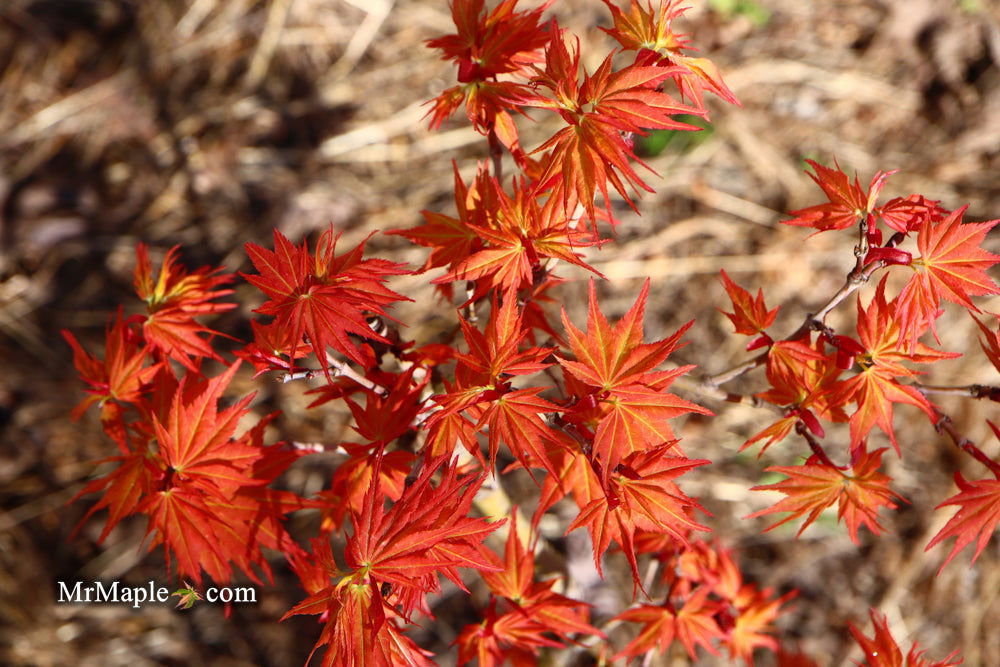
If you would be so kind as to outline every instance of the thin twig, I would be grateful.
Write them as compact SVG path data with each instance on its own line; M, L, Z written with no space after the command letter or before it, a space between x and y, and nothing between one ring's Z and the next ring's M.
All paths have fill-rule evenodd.
M307 369L304 370L284 373L278 376L278 381L284 384L293 381L306 379L305 380L313 379L317 373L321 373L321 370Z
M329 377L333 378L342 376L351 379L359 385L380 396L385 396L388 392L385 388L377 384L355 371L350 365L331 356L327 355ZM300 371L284 373L278 377L279 382L284 383L302 379L312 379L325 371L314 369L305 369Z
M765 364L768 357L768 352L764 352L733 368L723 372L705 378L702 383L708 390L715 388L732 380L760 366Z
M338 360L328 354L327 359L332 376L344 376L354 381L361 386L381 396L388 395L388 390L356 372L349 364Z
M947 395L974 398L975 399L987 398L994 401L1000 401L1000 386L996 386L976 384L961 386L929 385L917 382L913 382L912 386L925 395Z
M881 260L865 265L863 260L868 251L867 224L861 224L859 242L854 251L856 258L856 265L847 276L843 286L822 306L814 313L809 313L797 329L782 340L788 341L798 339L808 332L815 330L826 330L825 319L830 313L852 294L869 281L872 275L887 264ZM766 363L768 350L733 368L705 378L702 382L711 387L716 387L732 380ZM888 248L898 244L899 240L894 235L886 245Z

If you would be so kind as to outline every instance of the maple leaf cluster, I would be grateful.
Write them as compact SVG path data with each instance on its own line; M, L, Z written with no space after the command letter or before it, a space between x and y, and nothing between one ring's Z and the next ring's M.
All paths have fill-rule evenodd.
M761 452L796 431L807 441L811 454L803 464L767 468L787 477L782 481L754 489L782 492L786 497L772 507L751 514L791 513L772 527L805 516L800 533L827 508L836 505L838 520L844 521L855 544L860 526L880 534L879 509L894 509L903 499L890 488L891 477L879 471L885 448L871 449L869 443L875 428L885 434L897 455L905 455L894 430L895 405L913 405L934 427L987 467L994 478L970 481L955 473L960 492L941 504L960 507L951 520L929 543L929 548L950 537L958 538L944 565L968 544L977 542L973 561L982 551L1000 520L1000 464L989 459L975 444L957 434L949 417L930 399L937 392L998 400L1000 393L984 386L941 387L920 381L927 365L959 357L961 353L939 349L921 339L937 339L936 322L944 315L946 300L969 312L983 335L982 348L993 367L1000 371L997 333L981 321L973 297L1000 294L1000 288L987 272L1000 258L983 247L987 234L999 221L964 222L965 207L952 212L916 193L879 204L879 195L893 172L878 172L866 189L839 169L811 162L813 177L830 201L793 212L788 224L813 228L818 232L851 229L857 234L856 263L843 288L815 315L811 315L792 335L777 340L765 331L774 323L777 309L767 311L762 291L754 298L723 273L722 280L735 311L727 314L738 333L754 337L747 349L767 348L750 366L764 366L769 387L755 397L779 409L780 418L746 441L743 448L762 442ZM854 332L836 331L825 323L825 315L881 272L881 277L867 305L857 296ZM849 424L848 463L839 465L822 440L825 436L824 422Z
M593 272L586 254L607 242L614 195L635 209L634 194L650 188L637 173L633 139L655 129L694 130L678 114L706 116L705 93L739 104L716 70L673 25L686 9L676 0L619 5L605 0L613 24L603 30L620 45L591 73L581 67L580 45L544 14L551 3L523 12L515 1L453 0L454 33L427 42L457 65L458 84L431 101L431 126L441 126L463 103L469 120L486 138L492 156L467 183L454 164L455 214L423 211L423 225L389 232L430 250L420 270L364 254L368 239L345 250L331 226L312 243L274 232L272 249L248 242L249 269L240 275L266 297L251 323L252 338L228 362L215 346L222 335L201 321L236 307L215 299L232 294L233 275L214 269L187 271L171 248L155 276L146 246L138 247L134 286L146 312L114 318L106 333L103 359L90 355L70 332L65 334L89 395L73 413L77 418L93 405L119 450L109 471L80 492L103 494L86 516L108 510L101 540L129 515L146 515L150 548L162 545L188 604L202 579L271 578L273 553L288 562L306 595L284 616L316 615L323 665L432 665L432 654L408 636L447 585L474 595L480 617L456 635L460 663L533 665L545 652L590 641L621 660L681 645L693 659L700 650L751 663L759 649L783 654L774 628L794 590L781 594L745 579L734 551L706 538L708 511L682 488L684 476L711 462L685 454L677 429L680 419L712 412L672 392L675 381L695 368L672 361L692 323L658 340L648 340L643 319L652 288L647 279L624 315L607 318L591 277L583 328L552 308L560 261ZM999 258L981 247L993 223L970 223L917 194L877 203L890 173L878 173L866 190L839 170L811 163L829 203L794 212L789 223L825 231L858 228L857 265L840 293L789 337L772 334L778 310L721 274L734 311L725 314L758 355L736 372L700 386L710 389L750 369L763 367L768 386L753 399L776 408L778 419L745 442L765 450L795 432L807 442L811 456L801 465L772 467L786 479L756 488L781 492L787 497L753 516L789 512L780 523L804 517L803 529L833 505L856 543L861 526L880 533L879 511L903 502L880 467L887 448L869 445L876 427L902 453L892 425L896 403L918 408L940 431L955 434L919 379L923 366L958 356L927 343L947 301L981 316L972 298L1000 292L986 272ZM244 363L283 382L313 381L311 410L337 401L353 418L354 441L305 446L271 441L278 414L258 414L253 394L226 398ZM612 558L629 568L637 603L599 620L564 572L545 572L535 555L560 548L548 524L559 516L565 534L585 528L598 575ZM1000 519L1000 466L957 434L955 443L989 467L997 480L956 479L961 492L943 503L960 509L931 544L956 536L954 554L976 540L978 557ZM434 342L407 341L393 316L393 304L409 299L391 288L398 276L427 272L454 324ZM316 451L337 453L327 484L309 498L271 487L296 460ZM855 330L835 332L823 318L878 272L911 272L902 288L883 277L868 302L857 301ZM535 510L521 517L516 506L493 511L483 499L517 474L533 481ZM514 118L529 112L557 115L563 126L531 152L522 148ZM317 513L318 535L290 535L285 518L299 509ZM1000 331L976 318L987 358L1000 370ZM624 648L611 649L600 622L622 623L638 633ZM848 424L845 454L827 451L823 422ZM873 641L853 632L867 652L895 647L882 620ZM504 151L518 172L505 183ZM980 387L980 397L998 399L1000 392Z
M222 312L236 306L212 301L232 291L218 288L233 278L214 269L189 273L177 262L177 247L168 251L155 281L146 246L138 246L135 275L136 292L146 303L148 313L124 319L120 313L107 330L104 359L89 355L70 332L63 332L73 350L75 363L91 393L73 413L78 417L91 405L99 405L104 428L117 444L120 454L105 461L116 465L111 472L88 483L76 496L99 492L104 494L86 515L107 508L108 518L98 540L103 541L121 520L138 513L148 517L149 549L164 544L168 567L176 561L176 574L200 584L205 574L218 583L229 582L235 568L254 581L271 577L271 568L261 549L287 550L296 546L283 527L283 516L308 504L293 494L265 488L299 456L293 449L263 443L264 428L275 416L269 414L238 436L238 424L248 416L252 394L220 409L222 397L241 364L232 363L219 375L209 378L200 371L204 359L222 359L209 345L214 332L196 319L198 315Z

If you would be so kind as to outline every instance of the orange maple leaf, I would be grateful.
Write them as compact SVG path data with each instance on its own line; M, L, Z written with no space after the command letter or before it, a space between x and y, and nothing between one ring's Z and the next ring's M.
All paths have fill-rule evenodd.
M845 173L835 164L835 169L828 168L811 160L806 160L816 173L809 175L828 197L830 203L813 206L790 212L793 218L782 222L790 225L811 227L820 231L838 230L848 228L866 218L874 209L877 198L887 178L896 171L877 172L873 177L867 190L862 188L856 175L853 184Z
M263 291L270 299L254 311L275 317L275 325L292 332L291 339L293 348L306 334L318 361L330 379L326 346L332 347L360 365L372 364L347 334L366 339L389 342L371 328L365 318L365 312L385 316L385 307L392 302L409 299L385 287L384 283L389 276L407 274L402 264L380 259L362 259L364 242L347 252L336 257L335 250L338 237L331 227L320 236L315 256L310 255L306 242L297 248L280 231L274 230L274 251L250 243L246 244L247 252L259 275L242 274L246 280Z
M1000 520L1000 480L980 480L968 481L959 473L955 473L955 480L960 492L942 502L937 509L950 505L958 506L958 510L945 526L935 535L925 549L929 549L948 538L955 537L956 541L952 550L941 567L942 570L962 549L975 541L976 547L972 560L973 564L989 541Z
M585 74L582 83L578 83L580 56L578 46L570 52L560 32L554 29L546 53L545 69L536 68L534 83L551 91L553 98L529 102L531 106L543 106L557 111L568 124L536 149L534 153L553 149L544 171L538 180L542 187L557 186L555 191L568 211L578 203L585 208L591 220L595 220L594 202L596 194L601 193L610 216L609 182L630 206L634 206L622 179L636 189L651 191L628 162L636 156L623 133L645 134L645 129L696 130L700 128L672 119L677 114L705 115L705 111L681 103L656 88L659 82L681 70L671 67L646 67L633 65L613 72L610 54L592 75Z
M693 49L685 35L673 32L671 25L674 19L682 15L688 8L681 4L683 0L661 0L658 11L654 11L651 4L644 10L638 0L631 0L628 11L624 12L610 0L603 0L613 15L614 28L602 30L617 40L625 49L639 51L637 62L650 61L659 64L676 66L677 71L672 75L683 97L691 98L697 107L703 108L703 91L708 90L731 104L741 106L735 95L724 82L716 66L707 58L684 55L682 49ZM644 57L654 54L653 58Z
M863 525L877 535L883 530L878 521L877 511L883 506L894 510L896 500L903 501L902 497L889 489L890 477L878 472L884 448L868 453L862 449L857 451L850 473L822 463L816 456L810 457L804 465L784 467L768 467L767 471L785 474L788 478L774 484L754 486L752 490L778 490L788 496L771 507L754 513L745 518L754 518L773 513L788 512L792 513L767 528L765 532L807 514L806 519L797 534L801 534L825 509L837 503L838 509L838 521L846 521L852 542L859 544L857 533L859 527Z
M641 586L634 546L635 535L641 531L665 534L682 543L687 544L687 535L693 530L708 531L708 528L698 523L693 517L695 511L707 512L696 500L683 493L673 480L695 468L710 463L706 460L696 460L670 454L676 443L668 442L657 448L631 454L622 461L601 487L582 489L578 486L574 490L574 498L580 506L580 512L567 529L568 533L581 526L586 526L591 536L595 562L598 572L602 571L600 559L613 540L619 544L629 563L636 587Z
M725 289L734 307L734 313L728 313L719 309L733 323L736 333L754 336L762 333L775 321L779 307L767 311L762 291L760 288L755 299L749 292L732 281L723 269L721 275Z
M529 188L523 180L515 181L513 199L505 193L496 179L491 177L487 182L487 190L480 205L487 213L483 224L468 224L469 231L486 243L485 247L470 254L445 275L432 281L435 285L460 280L484 280L489 286L504 291L516 290L532 286L535 273L548 258L562 260L602 275L583 261L574 249L598 244L593 234L574 227L564 208L556 197L550 197L540 206L538 201L539 191Z
M939 221L928 215L919 228L917 242L920 255L909 264L915 272L898 297L902 329L914 340L937 318L942 299L958 304L975 313L980 312L969 297L1000 293L1000 288L985 271L1000 260L1000 256L992 254L981 247L986 235L1000 220L995 220L978 223L963 223L962 218L968 206L963 206Z
M957 658L958 650L939 661L931 661L923 657L924 651L920 650L918 644L914 643L907 655L904 663L902 651L890 632L886 617L870 608L869 612L873 625L874 632L871 638L863 634L853 623L849 623L849 630L864 652L865 660L864 667L905 667L931 667L948 667L960 664L963 659Z
M221 269L201 269L188 273L177 261L178 245L171 248L165 256L158 276L154 279L147 247L141 243L136 248L137 261L134 274L134 282L137 295L147 303L147 316L140 316L143 335L151 350L176 360L192 371L197 369L194 359L205 358L222 360L209 344L209 338L218 333L197 322L196 316L227 311L236 307L235 303L213 303L213 299L233 293L233 289L218 289L232 280L232 274L220 274Z
M900 451L893 427L893 403L908 403L921 409L933 423L938 421L933 406L916 387L898 382L897 377L911 378L921 374L903 365L903 361L929 363L960 356L960 354L937 351L921 343L910 341L905 337L899 319L899 299L887 304L884 293L886 280L882 279L868 308L863 308L859 299L857 305L857 329L862 351L855 357L862 370L858 374L843 381L833 393L837 402L844 404L854 400L858 406L851 418L851 447L858 447L870 431L876 425L888 435L897 453Z
M714 616L722 607L720 602L708 599L710 587L702 586L687 598L679 610L668 600L662 605L643 605L627 610L614 619L644 624L639 635L614 657L615 661L630 656L640 655L654 649L662 653L677 639L682 643L692 659L696 659L696 646L700 646L716 656L719 652L712 643L724 636Z
M679 345L680 338L690 326L690 322L667 339L651 343L643 343L643 315L649 288L648 279L644 284L632 308L612 327L598 306L594 284L590 282L587 334L574 326L563 311L563 321L575 360L557 358L565 371L590 388L591 394L603 414L594 436L593 457L606 477L626 455L673 440L675 436L668 420L686 413L711 414L709 410L664 391L675 379L693 367L685 366L668 371L654 371Z

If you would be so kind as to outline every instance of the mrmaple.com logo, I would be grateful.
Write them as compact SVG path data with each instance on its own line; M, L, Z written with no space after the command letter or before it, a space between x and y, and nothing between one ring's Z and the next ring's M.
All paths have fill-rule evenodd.
M79 581L69 583L62 581L57 582L57 603L86 604L104 603L109 604L131 604L136 610L145 604L165 603L173 596L180 598L177 607L190 608L195 602L203 600L212 603L234 603L241 604L257 602L256 588L250 587L208 587L203 594L185 581L184 587L171 593L169 587L157 586L152 580L141 586L125 585L118 581L106 582L96 580L87 584Z

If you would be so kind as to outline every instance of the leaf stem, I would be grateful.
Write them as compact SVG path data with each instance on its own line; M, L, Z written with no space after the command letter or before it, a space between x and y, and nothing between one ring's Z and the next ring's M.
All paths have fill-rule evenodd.
M795 423L795 432L805 439L811 450L820 460L823 464L838 470L845 470L849 466L838 466L831 460L823 448L820 442L809 430L807 426L803 421L800 420Z
M947 434L957 448L968 454L991 471L998 480L1000 480L1000 464L990 458L972 441L961 435L955 427L952 418L939 410L935 409L938 419L934 426L937 432Z

